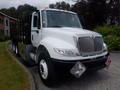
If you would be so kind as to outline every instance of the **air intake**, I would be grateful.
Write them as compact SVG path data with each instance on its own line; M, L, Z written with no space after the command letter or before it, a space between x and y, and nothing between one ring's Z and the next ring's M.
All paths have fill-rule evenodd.
M103 39L100 37L80 37L78 40L78 48L82 56L85 56L97 54L102 52L103 48Z

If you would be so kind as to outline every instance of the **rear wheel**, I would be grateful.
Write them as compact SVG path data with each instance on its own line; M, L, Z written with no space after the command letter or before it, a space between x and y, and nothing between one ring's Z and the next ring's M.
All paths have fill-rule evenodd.
M12 43L12 48L13 52L17 55L19 54L18 47L17 45L13 44Z
M55 85L57 79L56 76L53 65L52 64L49 57L45 55L41 55L43 56L39 57L38 68L39 73L40 77L44 84L48 86L52 86Z
M15 54L18 55L18 46L15 46Z
M12 51L15 52L15 46L12 42Z

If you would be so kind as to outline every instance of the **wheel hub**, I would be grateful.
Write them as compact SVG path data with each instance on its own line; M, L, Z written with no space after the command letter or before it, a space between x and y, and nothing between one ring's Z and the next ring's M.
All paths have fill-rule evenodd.
M42 59L39 64L40 66L40 72L41 76L43 79L47 79L48 75L48 69L46 61L43 59Z
M17 55L18 53L18 48L16 46L16 50L15 51Z

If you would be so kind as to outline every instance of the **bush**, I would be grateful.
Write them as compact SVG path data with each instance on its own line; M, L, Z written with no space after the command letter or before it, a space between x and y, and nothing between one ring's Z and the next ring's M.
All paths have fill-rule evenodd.
M108 46L108 49L111 51L120 51L120 26L111 26L113 27L107 26L100 26L96 28L95 31L103 35L104 39Z
M0 34L0 42L1 42L5 41L9 39L10 38L2 34Z
M98 26L98 27L94 29L96 30L93 30L103 35L104 36L111 35L112 33L112 29L110 27L106 26Z
M112 29L113 34L112 32L112 34L117 36L120 37L120 26L113 26Z
M108 49L111 51L119 51L120 49L120 37L114 36L106 36L108 37L104 37L104 39L108 46Z

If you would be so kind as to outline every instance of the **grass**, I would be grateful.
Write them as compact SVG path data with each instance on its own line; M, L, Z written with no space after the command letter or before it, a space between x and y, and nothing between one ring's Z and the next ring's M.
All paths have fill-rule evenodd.
M7 51L5 42L0 42L0 90L30 90L30 83L28 79L27 73L22 69L24 68L21 68L19 64L16 63L14 59L16 58L11 57L11 56L8 51Z

